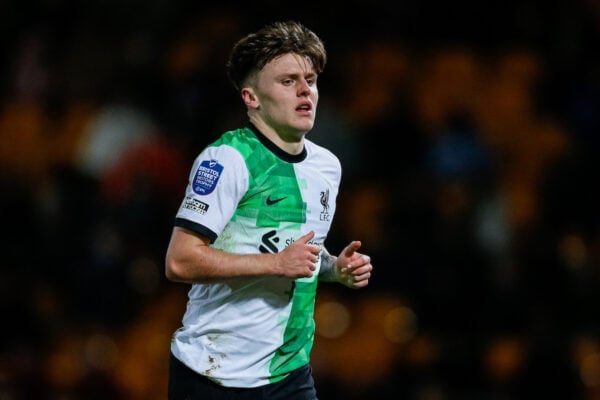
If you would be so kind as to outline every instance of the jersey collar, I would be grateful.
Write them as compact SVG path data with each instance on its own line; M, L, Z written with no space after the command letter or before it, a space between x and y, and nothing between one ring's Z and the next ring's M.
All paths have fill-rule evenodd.
M306 159L307 155L307 151L305 145L300 153L296 155L288 153L283 150L276 145L270 140L251 123L249 125L249 129L255 134L262 144L278 157L284 161L291 163L297 163L302 161Z

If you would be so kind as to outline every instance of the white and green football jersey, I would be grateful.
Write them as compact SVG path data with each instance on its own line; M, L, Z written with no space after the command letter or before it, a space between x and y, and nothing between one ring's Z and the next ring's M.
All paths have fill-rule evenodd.
M285 153L252 127L227 132L205 149L195 160L184 198L176 217L176 224L209 237L214 247L228 252L242 254L277 253L309 231L315 230L314 244L323 246L335 212L335 203L341 177L341 167L338 158L329 151L306 139L304 151L297 156ZM274 276L235 278L219 283L192 285L182 327L174 333L171 348L173 354L191 369L222 385L230 387L254 387L281 380L291 371L308 363L314 339L314 306L320 261L313 277L293 280Z

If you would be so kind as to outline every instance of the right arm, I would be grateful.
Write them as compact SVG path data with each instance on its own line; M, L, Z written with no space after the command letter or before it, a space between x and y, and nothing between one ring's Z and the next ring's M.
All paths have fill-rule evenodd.
M165 275L171 281L191 283L207 283L235 277L268 275L286 277L292 279L304 277L309 277L313 275L320 248L308 243L314 236L314 231L306 234L280 252L272 254L233 254L211 247L209 239L186 229L175 227L168 246L165 263Z

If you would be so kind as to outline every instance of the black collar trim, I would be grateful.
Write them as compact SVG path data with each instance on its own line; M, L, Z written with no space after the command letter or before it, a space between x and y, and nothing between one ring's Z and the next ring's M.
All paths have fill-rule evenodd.
M249 129L255 134L262 144L266 147L278 157L284 161L291 163L297 163L302 161L306 159L307 155L307 151L305 145L300 153L296 155L288 153L283 150L276 145L270 140L252 124L249 124Z

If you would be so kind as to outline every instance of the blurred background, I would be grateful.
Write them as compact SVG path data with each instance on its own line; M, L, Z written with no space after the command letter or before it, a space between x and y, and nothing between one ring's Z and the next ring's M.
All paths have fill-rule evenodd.
M0 1L0 198L3 238L0 242L0 400L43 399L165 399L170 335L180 324L189 286L165 281L164 254L194 156L222 132L246 123L242 102L226 79L224 65L232 44L243 35L274 19L297 19L316 31L326 43L330 62L319 80L320 100L316 127L309 138L332 149L342 160L344 175L335 220L327 246L335 254L350 240L361 239L376 268L369 289L354 291L322 283L316 306L317 333L312 363L321 400L338 399L600 399L600 152L600 2L593 0L457 2L408 1L284 2L269 0L204 3L186 0Z

